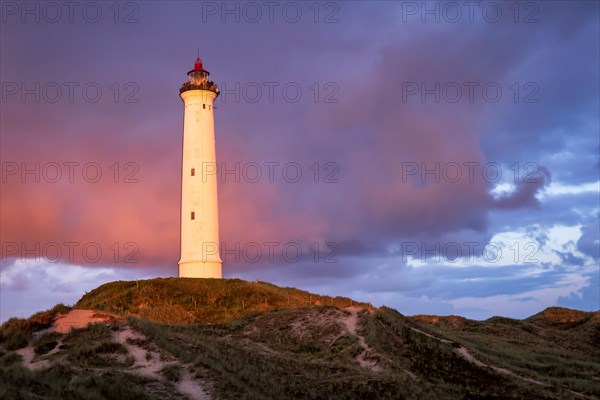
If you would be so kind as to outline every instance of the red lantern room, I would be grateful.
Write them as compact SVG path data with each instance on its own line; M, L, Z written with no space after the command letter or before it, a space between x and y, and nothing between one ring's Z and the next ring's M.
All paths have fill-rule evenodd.
M209 72L203 68L202 62L199 56L195 60L194 68L187 73L188 77L188 82L185 82L180 89L180 93L189 90L208 90L213 92L219 95L219 89L212 81L208 80Z
M206 81L209 74L209 72L204 69L200 57L197 57L195 63L194 68L187 73L189 78L189 82L193 84L198 84Z

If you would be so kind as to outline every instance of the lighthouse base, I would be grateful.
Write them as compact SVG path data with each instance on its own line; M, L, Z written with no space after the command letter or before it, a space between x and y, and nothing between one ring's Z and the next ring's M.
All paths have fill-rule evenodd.
M222 279L222 262L217 262L187 261L179 261L179 278L211 278Z

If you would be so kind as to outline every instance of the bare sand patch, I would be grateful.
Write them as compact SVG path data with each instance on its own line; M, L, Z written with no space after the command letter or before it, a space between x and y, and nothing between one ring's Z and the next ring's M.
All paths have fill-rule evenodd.
M211 397L209 396L198 382L188 370L184 368L182 371L182 376L180 381L178 382L177 387L178 391L189 396L190 397L195 400L210 400Z
M82 310L76 309L64 314L59 315L53 325L53 330L60 333L69 333L71 329L79 329L84 328L93 323L107 322L115 319L115 316L108 313L104 313L93 310Z

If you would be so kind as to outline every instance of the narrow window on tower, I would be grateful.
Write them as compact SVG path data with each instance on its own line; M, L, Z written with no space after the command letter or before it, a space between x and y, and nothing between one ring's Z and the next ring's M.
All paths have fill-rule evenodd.
M195 176L195 168L192 168L191 171L191 176Z
M206 104L203 104L203 109L206 109Z
M211 110L211 105L209 105L209 110Z
M195 212L192 211L191 214L191 220L195 220Z

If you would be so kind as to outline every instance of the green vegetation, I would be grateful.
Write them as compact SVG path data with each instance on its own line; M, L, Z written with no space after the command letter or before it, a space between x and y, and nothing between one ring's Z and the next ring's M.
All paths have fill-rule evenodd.
M348 299L319 296L291 288L281 288L267 283L236 280L189 279L157 279L137 282L113 282L87 293L75 307L105 310L124 316L63 334L45 331L60 312L69 309L61 305L26 319L11 319L0 327L0 398L48 399L177 399L183 397L175 387L189 375L208 384L209 391L215 399L421 399L426 400L499 399L530 399L567 400L600 398L600 314L553 308L525 320L495 317L485 321L471 321L461 317L405 316L388 307L375 308ZM139 366L146 361L165 363L155 376L139 376ZM14 351L28 345L32 346L39 369L31 370L22 364L32 349ZM116 340L127 329L128 339L122 344Z
M64 363L57 363L42 371L32 371L19 365L13 365L9 367L0 366L0 399L54 399L59 400L82 399L88 400L105 399L139 399L143 400L153 398L145 394L144 386L149 380L130 374L117 371L106 371L95 374L84 373L80 370Z
M49 352L55 348L58 344L58 340L60 339L62 335L56 332L50 332L45 334L34 342L34 350L35 354L39 355L43 355Z
M309 309L299 310L282 310L226 324L175 326L164 325L142 320L131 319L130 323L143 332L157 345L184 362L191 365L195 375L213 382L215 391L219 398L230 399L300 398L307 399L415 399L424 398L418 384L407 378L386 373L377 373L361 367L351 358L351 347L356 345L355 341L346 339L346 345L341 342L330 342L335 330L332 326L323 341L317 339L318 325L329 323L317 318L319 314L331 314L331 307L320 307L311 310L310 318L303 319ZM307 325L306 330L297 331L293 324L301 319ZM262 331L265 326L269 327L270 331Z
M63 352L73 364L77 365L99 367L125 367L132 364L132 360L127 357L128 352L126 347L119 343L112 341L112 333L109 327L103 324L97 323L89 325L86 329L73 329L64 339Z
M104 324L93 324L84 329L73 330L68 334L48 333L35 342L36 353L41 357L52 342L64 341L61 352L46 358L53 361L48 367L37 370L30 370L22 365L22 356L12 351L0 350L0 399L88 399L92 400L103 399L164 399L173 400L181 398L174 388L172 384L155 380L124 371L134 361L127 354L127 350L123 345L111 341L111 329Z
M17 350L26 346L29 342L28 338L35 332L43 331L51 326L58 314L68 312L71 308L62 304L58 304L51 309L36 313L27 319L16 318L12 318L8 320L0 326L0 345L8 350Z
M4 330L0 330L0 343L2 343L7 350L16 350L24 347L28 345L28 340L27 336L23 331L19 329L15 330L9 329Z
M0 368L3 368L10 367L21 362L22 361L22 357L18 354L14 352L10 352L0 351Z
M292 288L283 288L264 282L249 282L238 279L207 279L175 278L159 279L136 281L119 281L105 284L86 294L75 306L75 308L105 310L128 317L132 316L153 321L172 324L193 323L214 323L231 321L258 313L280 309L306 307L321 305L329 305L343 308L353 304L367 306L366 304L354 302L350 298L321 296Z
M455 341L470 349L475 356L484 363L507 369L522 377L532 379L553 387L600 397L600 350L598 346L600 329L600 312L593 313L557 308L551 308L523 321L499 317L494 317L484 322L468 321L463 324L450 324L440 318L436 323L427 324L425 317L415 317L414 320L419 321L420 328Z
M315 398L478 399L575 399L581 397L570 390L596 396L600 386L589 377L585 380L577 380L570 369L574 364L562 359L565 379L561 381L553 380L551 368L543 375L524 373L522 377L500 373L492 368L474 364L456 351L467 343L461 335L446 335L441 329L423 325L403 316L394 310L383 307L373 312L366 310L360 313L358 334L364 336L366 343L376 351L384 366L383 371L375 371L359 366L355 359L363 350L356 335L345 332L339 321L348 313L336 307L321 307L279 310L222 324L176 326L159 324L132 318L129 323L145 333L150 340L169 353L193 366L195 374L214 383L214 389L220 398ZM477 358L491 365L521 372L516 365L506 361L502 363L487 358L476 350ZM507 348L504 355L507 360L520 359L524 349ZM481 325L473 321L465 321L470 328ZM583 364L593 369L594 362L589 360ZM527 378L540 380L540 384L532 384Z
M432 337L421 332L410 319L403 316L393 309L383 307L373 313L362 315L366 342L389 357L392 369L399 371L411 371L419 376L426 377L427 382L446 391L445 398L495 399L504 398L554 398L551 392L546 393L544 388L532 387L524 382L497 373L490 368L483 368L468 361L456 351L457 343L447 339L438 332Z
M181 380L182 371L181 370L181 366L180 366L176 364L171 364L162 368L160 372L167 380L173 382L177 382Z

